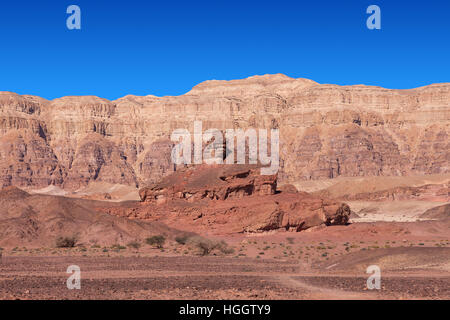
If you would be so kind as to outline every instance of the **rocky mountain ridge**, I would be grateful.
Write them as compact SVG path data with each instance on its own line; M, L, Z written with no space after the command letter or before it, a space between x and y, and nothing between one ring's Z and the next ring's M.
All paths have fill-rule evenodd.
M0 186L34 187L39 188L54 185L73 190L79 189L94 181L143 187L157 181L175 170L170 157L173 144L169 135L177 128L186 128L192 132L195 119L202 121L203 129L216 128L220 130L242 128L280 128L280 182L334 178L340 176L396 176L414 174L437 174L449 172L450 154L449 136L450 112L450 83L435 84L415 89L395 90L363 85L345 86L318 83L305 79L295 79L279 74L251 77L246 79L227 81L212 80L201 83L184 95L174 97L128 96L112 101L92 96L58 98L51 101L37 97L0 91Z

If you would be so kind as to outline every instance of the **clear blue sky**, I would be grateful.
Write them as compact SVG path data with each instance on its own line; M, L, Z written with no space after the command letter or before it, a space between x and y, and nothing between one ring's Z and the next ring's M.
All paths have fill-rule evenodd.
M121 0L23 1L3 1L0 10L0 90L37 95L50 99L67 95L93 95L113 99L129 94L179 95L188 91L195 85L205 80L242 78L257 74L282 73L292 77L305 77L323 83L380 85L389 88L411 88L437 82L450 82L450 0L417 1L413 0L322 0L294 1L236 0L182 1ZM71 30L66 29L66 8L73 3L81 7L82 30ZM373 3L381 7L382 30L368 30L366 26L366 8Z

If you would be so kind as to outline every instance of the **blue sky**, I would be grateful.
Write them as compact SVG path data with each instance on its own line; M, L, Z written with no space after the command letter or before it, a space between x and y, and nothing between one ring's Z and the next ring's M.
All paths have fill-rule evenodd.
M156 1L53 0L25 1L3 2L0 8L0 90L41 96L48 99L69 95L95 95L112 100L128 94L142 95L153 94L158 96L183 94L200 82L211 79L237 79L257 74L283 73L289 76L309 78L322 83L378 85L389 88L411 88L437 82L450 82L450 0L411 1L401 0L269 1L262 0ZM71 3L81 7L82 30L68 30L66 26L67 8ZM366 7L376 3L381 9L381 30L368 30L366 26Z

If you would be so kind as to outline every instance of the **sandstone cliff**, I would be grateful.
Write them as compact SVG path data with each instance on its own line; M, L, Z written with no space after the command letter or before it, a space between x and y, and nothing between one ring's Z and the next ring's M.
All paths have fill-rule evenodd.
M126 184L141 187L155 182L175 170L169 156L173 143L168 139L175 128L188 128L192 133L194 120L202 120L204 130L211 128L223 129L236 128L279 128L281 163L279 177L282 182L310 179L334 178L338 176L379 176L448 173L450 160L449 130L450 118L450 82L407 90L393 90L368 86L342 86L318 83L305 79L294 79L280 74L250 77L246 79L229 81L207 81L198 85L185 95L173 97L128 96L112 101L91 96L81 97L64 97L50 101L37 97L0 91L0 186L43 187L52 184L73 190L85 186L91 181Z

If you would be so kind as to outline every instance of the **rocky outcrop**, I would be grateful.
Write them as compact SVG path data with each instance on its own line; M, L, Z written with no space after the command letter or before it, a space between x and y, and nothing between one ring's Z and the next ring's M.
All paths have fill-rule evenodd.
M449 136L450 104L450 84L445 83L407 90L393 90L370 86L341 86L317 83L306 79L295 79L282 75L265 75L230 81L206 81L196 86L185 95L174 97L128 96L112 101L91 96L83 97L64 97L50 101L37 97L6 92L0 92L0 129L2 185L45 187L49 184L75 189L94 181L146 186L173 172L174 168L170 160L171 146L170 135L176 128L185 128L193 132L194 120L202 121L203 129L215 128L219 129L280 128L280 150L281 156L279 178L284 183L301 180L334 178L340 176L398 176L414 174L440 174L449 172L450 154ZM23 151L9 153L10 148Z
M159 204L169 202L175 199L182 199L192 202L204 199L219 200L224 200L232 198L241 198L245 196L258 195L271 195L275 193L277 183L277 179L276 175L259 175L259 168L255 166L239 165L233 165L211 166L202 165L202 166L191 167L182 169L166 177L159 182L149 187L142 188L139 193L142 201L150 203L155 203Z
M349 221L350 207L342 202L325 199L303 192L297 192L293 186L285 191L277 189L277 175L260 175L258 166L228 165L220 166L196 166L185 168L166 177L152 186L141 189L140 194L142 201L140 205L130 208L103 208L108 213L135 219L141 219L153 221L159 221L172 225L179 225L196 232L204 231L223 234L246 232L260 232L276 230L299 231L322 225L340 225L345 224Z

